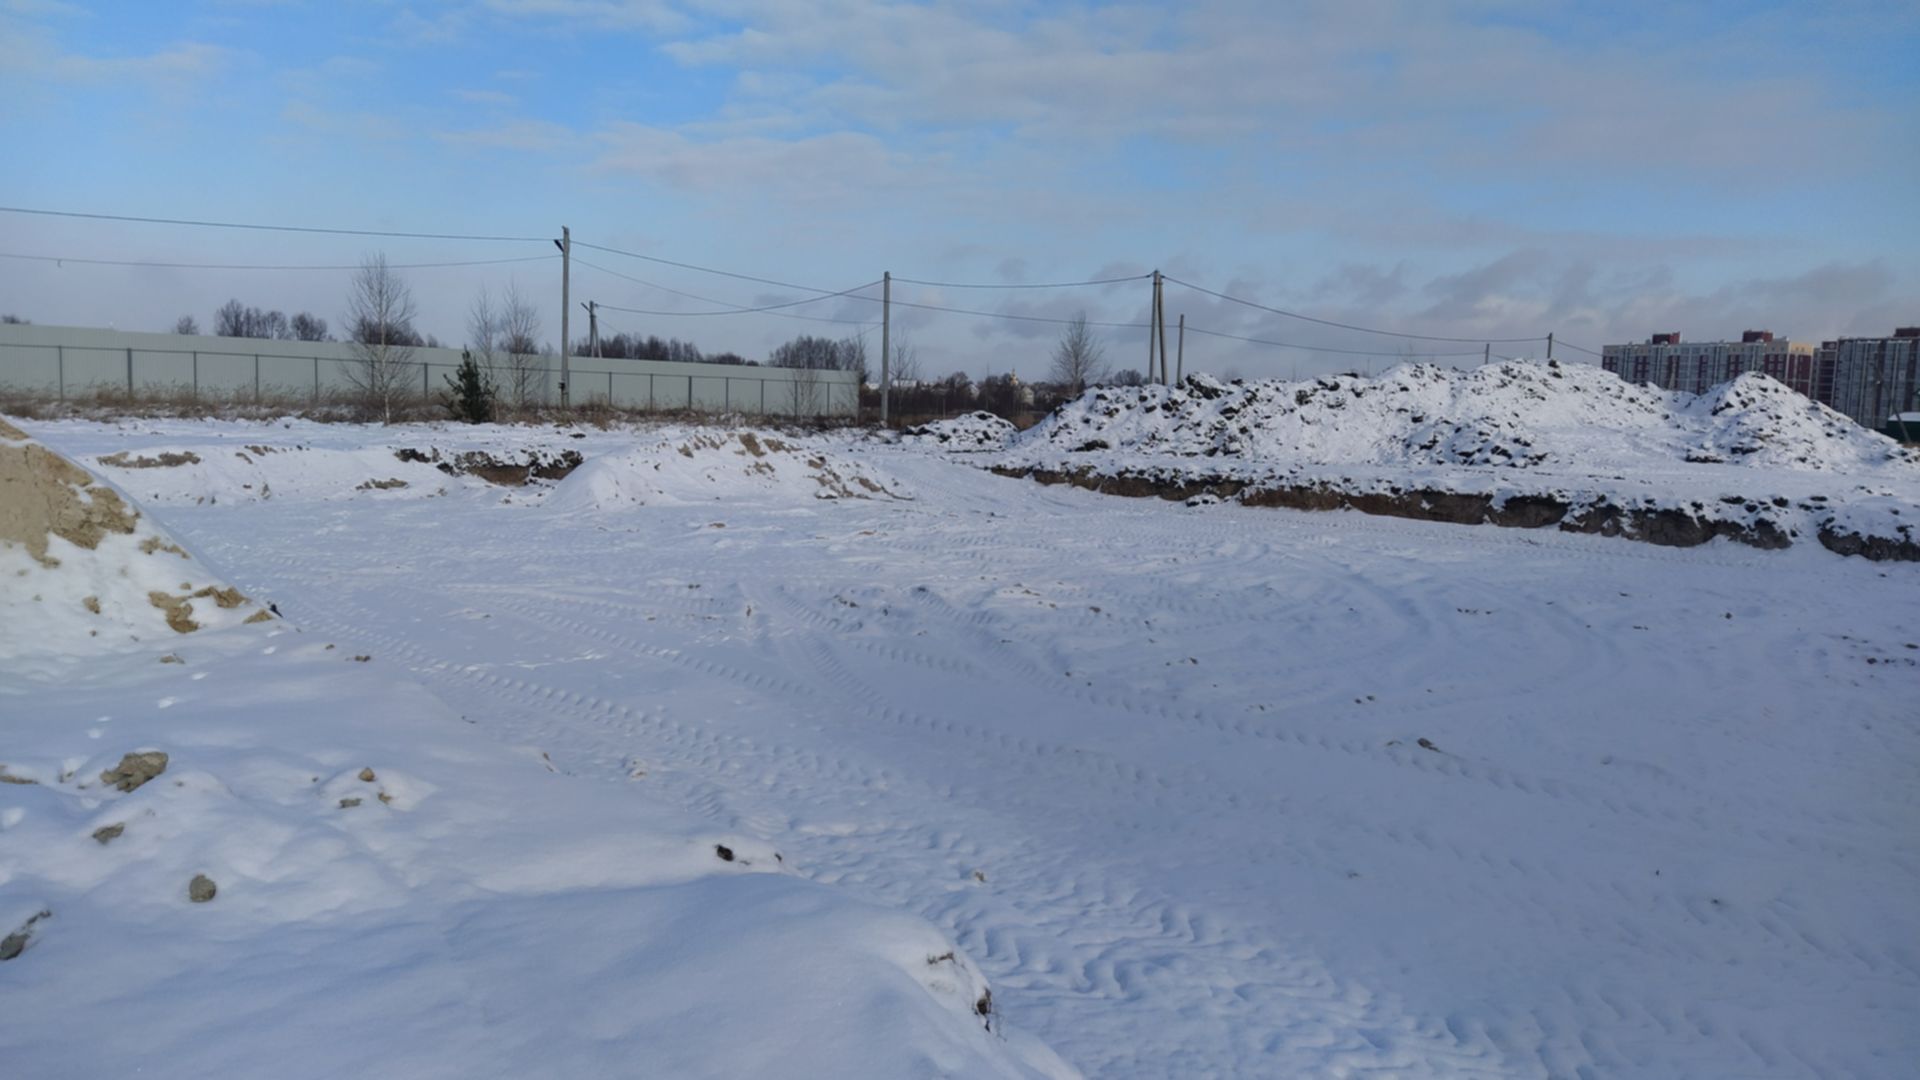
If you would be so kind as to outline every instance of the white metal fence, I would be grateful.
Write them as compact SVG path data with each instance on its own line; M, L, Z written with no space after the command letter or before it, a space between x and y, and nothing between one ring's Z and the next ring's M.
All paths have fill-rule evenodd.
M133 398L186 395L217 401L327 401L351 398L356 360L350 344L179 335L37 325L0 325L0 390L69 400L116 392ZM857 416L858 376L848 372L577 357L570 359L571 401L577 405L600 400L623 408L800 416ZM425 398L437 395L460 364L461 349L415 348L407 364L418 373L407 377ZM526 405L556 405L559 399L558 356L542 356L529 382Z

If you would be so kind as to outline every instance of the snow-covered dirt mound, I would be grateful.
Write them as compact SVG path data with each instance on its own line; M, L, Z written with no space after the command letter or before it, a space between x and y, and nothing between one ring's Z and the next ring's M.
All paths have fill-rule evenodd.
M904 443L930 445L956 451L983 451L1004 449L1018 433L1018 428L1008 420L986 411L976 411L955 417L904 429L902 436Z
M1776 549L1813 536L1833 551L1882 559L1920 559L1920 456L1763 376L1747 374L1700 397L1638 387L1590 366L1507 362L1461 372L1424 365L1403 365L1374 380L1345 376L1302 382L1224 383L1199 375L1178 386L1091 390L982 463L996 471L1117 493L1322 510L1341 509L1456 523L1558 528L1685 547L1721 538Z
M410 1076L1064 1076L1072 1073L1038 1043L1003 1028L985 979L948 937L920 919L864 903L799 877L773 843L669 808L648 791L649 765L631 760L618 784L566 775L539 744L500 745L411 680L380 641L300 633L213 575L118 492L0 420L0 974L0 1061L16 1076ZM677 722L626 704L596 703L601 723L673 740L694 736ZM473 671L505 698L521 686L514 664Z
M269 621L272 616L237 590L217 580L174 539L109 486L0 419L0 655L23 667L54 657L139 647L143 643L165 649L181 636L243 623Z
M557 511L590 511L714 501L742 494L782 497L808 501L827 499L910 499L913 493L905 485L842 451L843 440L820 437L793 437L762 432L691 429L666 431L639 438L637 446L591 458L555 487L544 504Z
M1699 396L1683 397L1676 412L1698 426L1687 460L1695 462L1729 462L1753 466L1850 472L1888 467L1897 472L1920 463L1920 453L1854 423L1851 419L1762 374L1746 373Z
M144 501L155 504L232 504L280 499L302 501L367 497L400 499L443 496L460 487L513 486L563 477L581 462L580 451L533 446L495 453L482 449L462 448L457 440L446 450L430 441L417 445L385 446L375 439L365 446L348 448L289 443L269 438L233 447L183 442L143 451L121 451L93 456L88 463Z
M1636 386L1591 366L1503 362L1464 372L1423 364L1402 365L1374 379L1340 376L1304 382L1268 381L1224 383L1201 374L1172 387L1099 388L1064 406L1015 444L1075 453L1098 451L1235 458L1272 463L1589 468L1605 469L1706 460L1814 470L1920 466L1917 455L1760 375L1748 374L1699 398Z

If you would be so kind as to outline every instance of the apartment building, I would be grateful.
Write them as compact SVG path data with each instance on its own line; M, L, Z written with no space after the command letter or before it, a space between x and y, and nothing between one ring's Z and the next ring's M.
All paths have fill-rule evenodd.
M1765 374L1810 397L1815 397L1818 375L1817 350L1812 343L1779 340L1768 330L1748 330L1739 341L1685 342L1679 333L1653 334L1646 343L1604 346L1601 367L1633 383L1698 393L1750 370Z
M1816 358L1816 397L1865 426L1878 431L1892 415L1920 410L1920 327L1903 327L1886 337L1845 338L1821 343Z

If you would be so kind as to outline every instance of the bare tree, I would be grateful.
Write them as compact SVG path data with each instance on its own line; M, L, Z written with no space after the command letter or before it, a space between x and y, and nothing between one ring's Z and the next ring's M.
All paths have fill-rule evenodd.
M417 310L408 285L389 268L383 252L365 257L351 282L347 315L356 362L348 367L346 375L367 408L379 410L383 423L391 423L394 405L403 398L414 347L420 340L411 325Z
M504 384L500 367L501 315L494 306L489 290L483 284L470 305L467 320L467 350L478 366L486 379L496 386Z
M318 342L331 340L327 320L315 316L307 312L301 312L292 317L290 328L294 339L302 341Z
M819 367L796 367L791 370L788 397L788 414L796 418L816 416L822 412L822 381Z
M810 335L802 335L775 348L769 356L769 366L807 370L836 370L842 367L843 343L832 339Z
M840 370L852 372L857 376L856 386L865 385L869 379L868 354L867 341L864 330L860 333L846 337L837 344L835 360L835 367Z
M214 334L218 336L286 340L295 339L295 334L292 325L283 312L244 305L235 298L216 310Z
M1078 396L1088 385L1102 380L1105 368L1103 347L1091 333L1085 315L1081 314L1068 325L1051 356L1051 378L1072 396Z
M231 299L215 311L214 335L226 337L249 337L248 308L236 299Z
M505 377L501 382L512 405L518 409L529 408L540 384L545 362L538 340L541 328L540 317L536 306L518 290L517 284L510 283L494 313L497 348L504 354Z
M30 320L18 316L14 314L9 313L0 316L0 324L11 325L30 325Z
M172 332L177 335L197 335L201 332L193 315L189 314L180 317L176 322Z
M922 377L917 349L904 331L897 331L891 336L890 349L889 378L896 384L906 384L916 387Z

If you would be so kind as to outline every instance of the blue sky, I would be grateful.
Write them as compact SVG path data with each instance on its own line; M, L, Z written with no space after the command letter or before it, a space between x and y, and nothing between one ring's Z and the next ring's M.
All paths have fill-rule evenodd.
M1669 329L1711 339L1762 326L1804 340L1919 323L1920 5L1905 3L1274 2L1215 0L1186 4L737 0L541 0L115 3L0 0L0 205L108 213L412 231L551 236L565 223L581 241L823 288L842 289L880 276L1006 284L1128 275L1153 270L1322 319L1469 339L1545 334L1593 347ZM42 322L158 329L229 299L338 318L345 274L101 267L0 258L0 308ZM397 263L544 255L551 245L325 237L0 216L0 253L156 261L298 264L352 262L376 246ZM1056 325L898 310L928 372L1042 371ZM457 342L474 291L513 283L539 299L557 340L557 263L412 270L424 330ZM1145 284L1086 289L969 291L901 285L895 296L945 306L1128 323L1145 318ZM1338 331L1168 287L1168 314L1225 334L1389 354L1458 348ZM786 336L860 328L764 316L675 317L608 313L608 325L761 356ZM1191 366L1252 376L1315 372L1393 362L1195 336ZM738 306L783 301L806 294L584 250L585 263ZM574 297L645 310L709 307L578 264ZM1105 331L1111 361L1144 362L1140 331ZM821 317L872 320L874 305L846 299L798 309Z

